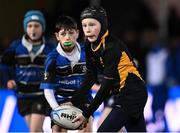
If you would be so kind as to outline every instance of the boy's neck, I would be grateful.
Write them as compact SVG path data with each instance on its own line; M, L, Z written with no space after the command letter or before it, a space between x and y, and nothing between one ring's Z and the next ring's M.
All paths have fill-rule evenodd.
M62 48L65 52L70 54L72 51L76 49L76 48L75 44L73 47L68 49L64 49L62 46Z
M41 38L37 40L33 40L29 37L27 36L24 38L26 38L28 42L34 45L38 45L42 43L42 39Z

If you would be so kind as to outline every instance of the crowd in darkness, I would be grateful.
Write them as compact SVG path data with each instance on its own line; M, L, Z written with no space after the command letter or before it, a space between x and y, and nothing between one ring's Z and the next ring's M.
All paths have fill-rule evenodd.
M101 0L101 5L107 10L109 22L109 29L128 45L129 50L135 60L139 70L144 79L146 80L149 87L154 96L154 101L152 107L154 116L150 121L155 123L157 119L155 115L157 111L162 110L163 112L166 102L169 88L180 84L180 44L180 18L177 13L175 9L169 9L169 15L167 23L168 32L168 36L163 39L159 37L159 26L158 22L154 17L152 12L148 6L144 1L140 0L127 0L115 1ZM42 10L45 14L47 21L47 34L54 42L54 23L58 15L65 14L72 16L78 22L80 27L79 15L84 7L88 6L89 1L80 0L76 1L72 0L55 0L53 6L53 12L46 12L45 8ZM0 56L5 49L9 46L10 42L14 38L3 37L5 38L0 38ZM0 72L0 88L6 88L6 84L4 83L8 77L3 77L4 74L2 69ZM82 31L80 31L80 36L79 40L83 38ZM165 127L164 129L156 129L162 131L166 131ZM154 77L157 82L152 81ZM152 67L153 64L156 67ZM161 118L165 120L165 117ZM157 68L159 70L154 70ZM158 74L155 72L159 72ZM155 75L151 74L155 73ZM111 5L108 4L111 3Z

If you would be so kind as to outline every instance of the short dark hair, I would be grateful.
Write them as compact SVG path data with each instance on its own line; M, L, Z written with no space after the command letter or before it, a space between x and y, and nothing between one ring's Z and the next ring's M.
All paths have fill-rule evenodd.
M55 32L59 32L60 29L63 28L66 30L73 29L77 30L78 28L77 23L72 17L68 16L59 16L56 22L55 27Z

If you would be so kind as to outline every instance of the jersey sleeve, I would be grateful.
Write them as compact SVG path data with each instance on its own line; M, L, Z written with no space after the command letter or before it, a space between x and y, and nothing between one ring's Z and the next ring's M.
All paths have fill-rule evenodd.
M85 96L90 92L93 85L95 85L93 84L97 82L97 72L95 68L92 64L93 64L91 57L91 56L87 51L86 54L86 65L87 69L84 82L82 83L81 87L72 98L71 102L72 102L75 107L78 104L77 101L82 101L80 100L86 98Z
M12 42L12 43L9 48L4 51L1 59L2 64L12 67L16 66L15 65L15 58L16 48L19 43L19 41L16 41Z
M116 49L114 50L110 49L107 51L106 52L104 66L103 76L102 79L101 86L95 97L91 103L89 107L85 108L84 107L83 114L86 118L89 118L97 109L100 105L110 94L112 90L115 92L114 89L115 89L114 85L116 82L117 74L116 76L118 69L118 64L120 60L120 55L121 57L120 50L119 53Z
M56 62L55 58L51 57L51 55L49 55L46 60L45 63L45 70L43 80L40 86L41 89L56 89L56 83L55 78L56 74L55 76L56 72Z
M15 69L16 59L15 57L16 53L16 47L19 45L20 41L21 40L15 40L17 41L13 41L10 45L10 47L5 50L2 55L1 61L2 65L6 68L4 71L7 75L6 75L8 78L8 80L15 80L16 76L15 72L16 74L14 67Z

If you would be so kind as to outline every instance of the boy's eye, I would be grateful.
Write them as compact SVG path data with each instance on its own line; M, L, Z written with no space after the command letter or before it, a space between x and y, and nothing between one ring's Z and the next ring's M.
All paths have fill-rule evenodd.
M60 33L60 35L65 36L66 34L67 33L64 32Z
M41 25L35 24L34 27L37 28Z
M86 24L82 24L82 27L86 27Z
M27 27L32 28L30 27L34 27L37 28L41 26L38 24L28 24Z
M70 31L67 33L71 34L74 34L74 31Z
M60 35L64 36L68 34L72 35L73 33L74 35L75 31L67 31L65 32L61 32Z
M92 23L88 23L88 25L86 24L82 24L82 28L83 26L84 28L88 26L94 26L96 24Z
M89 26L94 26L96 24L92 23L89 23Z

